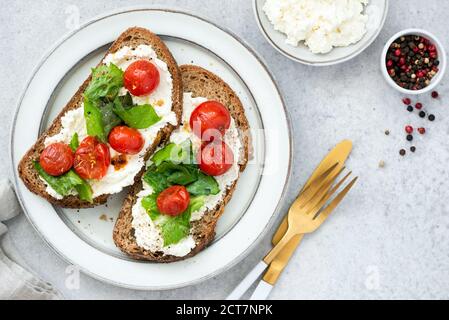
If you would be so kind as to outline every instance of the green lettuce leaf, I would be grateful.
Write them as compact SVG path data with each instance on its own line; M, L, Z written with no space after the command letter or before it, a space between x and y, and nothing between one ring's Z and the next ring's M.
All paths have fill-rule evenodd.
M89 84L84 93L84 97L94 102L100 99L104 98L109 101L113 101L118 94L122 86L123 88L123 78L124 72L119 68L112 63L108 65L102 65L98 67L92 69L92 78Z
M84 113L88 135L96 137L103 142L107 142L108 135L111 129L121 123L122 121L113 111L113 101L117 96L121 87L123 86L123 71L113 64L107 65L102 65L96 68L92 69L92 79L84 93Z
M107 142L107 137L105 133L104 127L101 110L100 110L99 106L85 96L84 101L84 115L86 123L87 135L96 137L103 142Z
M190 200L189 207L190 213L192 213L199 210L203 206L205 201L205 197L203 196L197 196L195 197L191 197Z
M187 188L188 192L192 195L210 195L210 194L214 195L218 194L220 190L219 187L218 183L214 177L210 176L207 175L201 172L199 172L198 177L198 179L194 182L188 185Z
M170 162L162 162L159 166L153 165L148 168L143 178L146 183L150 185L155 193L159 193L168 187L172 185L187 185L197 180L199 172L198 168L194 165L177 164Z
M180 164L176 164L171 162L164 162L159 166L157 167L157 171L162 173L166 173L167 177L167 181L173 185L187 185L197 180L198 178L199 171L197 167L193 165Z
M105 137L107 138L108 137L111 130L122 123L122 119L115 114L113 110L113 102L110 102L106 103L100 103L100 110L102 118L103 125Z
M76 184L75 187L76 190L80 199L91 203L93 202L93 192L91 187L85 180L81 179L82 181L82 183ZM73 173L77 174L73 171L69 171L69 173Z
M161 231L162 237L164 241L164 246L166 246L177 243L190 234L190 221L191 213L200 209L204 204L204 197L199 197L192 197L190 201L188 209L183 213L175 217L170 217L164 221L161 225Z
M142 105L133 105L131 100L131 105L129 99L129 92L126 96L118 97L114 100L113 111L130 127L137 129L143 129L147 128L156 123L160 121L161 119L156 112L152 106L148 104Z
M155 193L159 193L172 185L168 182L166 173L161 173L156 171L157 167L154 165L148 168L144 176L143 175L143 180L149 185L150 185Z
M160 215L161 214L157 206L157 197L158 195L153 193L153 194L147 196L142 199L141 204L142 202L142 207L146 210L151 219L151 220L155 221Z
M97 137L101 142L107 142L110 131L116 126L120 125L122 121L113 111L113 102L106 103L101 100L94 102L85 97L84 100L84 114L86 122L87 131L88 135Z
M79 146L79 138L77 133L75 132L72 137L69 145L73 152L75 152Z
M50 175L46 173L37 160L34 164L35 168L41 177L59 194L63 196L67 196L75 189L79 194L80 199L91 202L93 201L92 196L92 190L89 184L75 173L75 171L71 170L64 174L60 176L56 177Z
M158 167L163 161L169 161L175 163L193 164L193 155L192 144L190 140L186 140L186 141L179 145L172 143L167 144L166 146L158 151L152 156L151 161Z

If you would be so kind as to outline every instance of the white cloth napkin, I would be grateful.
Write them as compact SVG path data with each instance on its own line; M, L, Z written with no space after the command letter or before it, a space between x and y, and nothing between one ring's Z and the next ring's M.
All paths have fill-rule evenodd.
M21 300L58 300L64 297L48 283L43 281L8 258L0 246L0 300L20 299ZM0 180L0 240L7 231L7 226L1 222L10 219L19 214L21 210L12 187L8 180Z

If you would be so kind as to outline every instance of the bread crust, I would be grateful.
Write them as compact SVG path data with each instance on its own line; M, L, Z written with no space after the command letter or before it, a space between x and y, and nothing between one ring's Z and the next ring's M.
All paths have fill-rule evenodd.
M185 256L181 257L170 255L165 255L161 252L152 252L142 248L137 245L132 226L132 206L136 203L137 195L142 190L142 182L140 181L133 186L129 194L125 199L121 210L113 231L113 239L118 248L134 259L163 263L167 263L182 260L193 256L200 252L212 242L215 236L215 232L216 224L219 218L223 213L226 205L231 198L237 183L237 179L226 191L224 198L215 208L206 212L200 220L192 222L193 234L196 244L190 253ZM227 107L236 124L236 126L241 132L248 133L249 129L249 125L241 101L235 93L221 78L209 71L200 67L191 65L182 65L180 68L182 76L184 92L192 92L194 97L200 96L212 100L219 101ZM244 170L248 161L250 145L249 135L245 133L242 137L243 152L240 158L240 173Z
M93 199L93 203L84 201L73 195L67 196L62 199L56 199L46 192L46 185L40 178L38 172L35 170L33 162L38 160L44 148L44 142L47 137L57 134L62 129L61 119L68 111L78 108L83 101L83 94L91 79L90 75L80 87L76 93L62 110L47 130L40 136L36 142L23 157L18 166L18 172L21 179L30 191L44 198L54 205L67 208L87 208L96 206L107 202L108 194L99 196ZM167 65L173 79L172 102L173 100L172 111L177 115L178 125L181 121L182 113L182 97L183 95L181 74L177 64L171 53L163 42L157 35L146 29L137 27L133 27L128 29L120 35L107 52L105 58L109 53L113 53L125 46L135 47L141 44L150 45L156 53L159 59L163 60ZM168 124L160 130L154 142L148 149L145 155L145 161L149 158L159 144L166 140L177 126ZM135 181L139 181L145 168L144 168L135 176ZM99 65L102 65L103 58Z

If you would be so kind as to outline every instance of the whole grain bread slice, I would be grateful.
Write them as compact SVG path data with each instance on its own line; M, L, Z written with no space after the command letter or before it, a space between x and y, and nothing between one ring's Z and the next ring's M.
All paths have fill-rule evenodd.
M218 219L222 215L226 205L231 198L236 186L236 180L226 191L222 201L213 209L207 211L201 219L191 223L192 232L196 245L187 256L180 257L171 255L165 255L161 252L151 252L139 246L136 242L132 225L132 208L136 201L137 195L142 190L142 182L140 181L134 185L124 202L113 231L113 239L118 248L134 259L165 263L181 260L193 256L202 250L211 243L215 236L215 230ZM248 156L250 147L249 130L249 125L241 102L236 94L221 78L209 71L197 66L189 65L182 65L180 68L182 75L183 88L184 92L192 92L193 97L204 97L210 100L215 100L220 102L227 107L241 135L243 149L239 160L240 172L244 170L248 161Z
M33 163L38 160L44 148L44 142L47 137L57 134L61 129L61 119L67 111L80 107L83 101L83 93L91 80L91 76L89 76L53 122L49 128L39 137L37 141L22 158L18 166L19 175L29 190L58 206L70 208L83 208L92 207L106 202L109 195L102 195L93 199L93 203L80 200L79 197L73 195L67 196L62 199L57 199L53 197L46 192L46 186L35 169ZM158 36L146 29L137 27L133 27L122 33L106 53L105 58L109 53L113 53L126 46L134 48L142 44L151 46L159 58L166 63L173 80L172 101L172 111L176 113L178 121L180 124L182 113L182 98L183 94L181 74L177 64L171 53L163 42ZM154 142L148 149L145 155L145 160L147 160L159 144L167 139L175 128L172 124L168 124L160 130ZM139 181L144 168L135 178L135 181Z

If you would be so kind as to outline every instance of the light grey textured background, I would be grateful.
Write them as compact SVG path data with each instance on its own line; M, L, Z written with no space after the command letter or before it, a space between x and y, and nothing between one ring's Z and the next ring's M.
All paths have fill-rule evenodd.
M449 98L447 76L438 88L442 98L433 101L428 95L419 97L429 111L434 112L438 119L432 124L404 111L400 95L387 86L379 71L379 58L384 42L394 33L404 28L419 27L435 32L448 50L449 28L447 23L449 1L392 0L384 29L374 44L352 61L334 67L316 68L300 65L285 58L273 50L259 32L252 12L251 1L232 0L220 1L183 0L163 2L165 6L184 8L210 19L231 30L244 39L263 57L276 78L285 98L294 129L294 150L293 174L284 209L327 150L343 138L353 139L354 150L347 166L361 177L356 187L325 226L316 233L306 238L288 266L271 295L275 299L363 298L449 298L449 142ZM0 162L1 175L9 175L8 148L10 122L18 97L33 69L46 50L68 31L66 24L68 5L79 7L82 23L109 10L131 5L154 4L154 1L34 0L0 1L0 45L1 55L0 92L2 92L0 140L0 155L6 160ZM82 275L80 290L68 290L65 285L67 264L48 248L23 215L9 223L10 231L4 240L9 253L18 258L41 277L53 283L67 298L103 299L110 298L181 299L224 298L269 248L269 236L243 261L229 271L197 286L162 292L140 292L113 287ZM416 153L400 157L397 150L408 146L403 127L407 124L428 126L424 137L415 136ZM384 168L377 167L381 159L387 164ZM392 132L390 136L383 135L386 128Z

